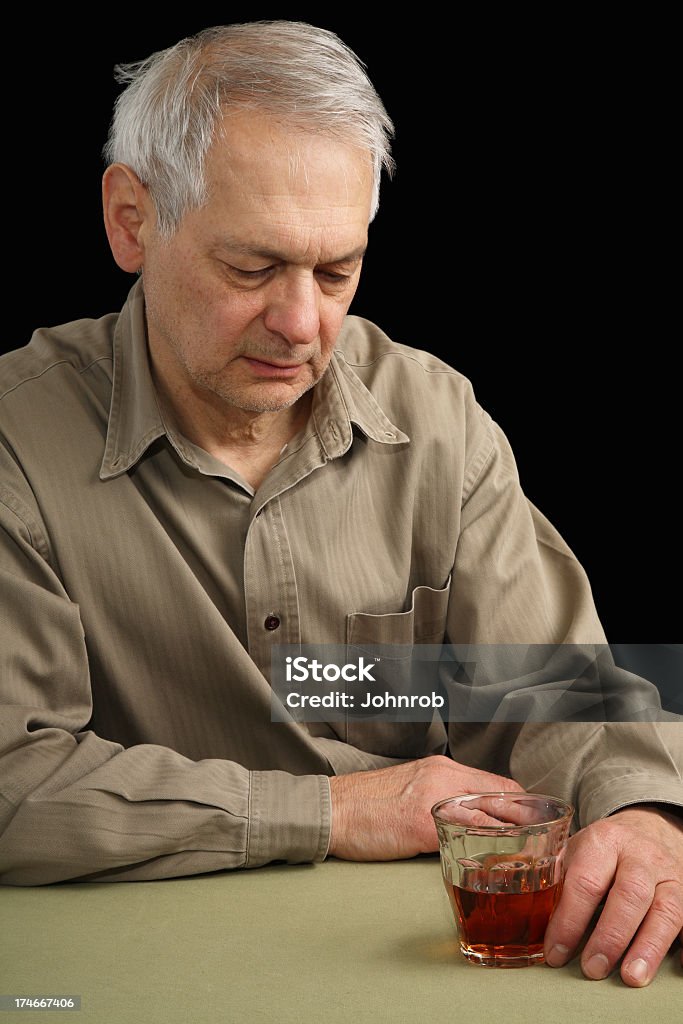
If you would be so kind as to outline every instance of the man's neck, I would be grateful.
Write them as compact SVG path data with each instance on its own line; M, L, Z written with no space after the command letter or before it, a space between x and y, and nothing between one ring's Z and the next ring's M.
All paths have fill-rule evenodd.
M284 446L305 427L311 412L313 390L309 390L292 406L273 412L262 412L243 410L223 400L214 393L176 384L169 380L152 358L152 374L159 404L165 421L187 439L236 471L256 490L278 459Z

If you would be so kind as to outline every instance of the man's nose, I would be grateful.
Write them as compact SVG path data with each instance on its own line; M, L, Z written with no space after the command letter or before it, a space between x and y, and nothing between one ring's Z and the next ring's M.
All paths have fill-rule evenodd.
M291 345L310 344L318 337L320 329L320 291L314 275L309 271L298 270L281 274L278 280L272 282L265 313L265 325L270 332L280 335Z

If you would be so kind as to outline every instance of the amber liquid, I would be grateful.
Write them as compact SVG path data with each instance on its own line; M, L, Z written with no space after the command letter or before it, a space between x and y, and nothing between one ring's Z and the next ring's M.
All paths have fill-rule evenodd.
M541 961L546 928L561 894L561 881L554 882L552 867L532 867L520 860L498 870L468 868L464 875L467 887L452 885L447 887L460 932L462 950L467 958L489 965L488 961L496 961L496 966L515 966L517 962ZM490 857L492 861L501 861L501 857Z

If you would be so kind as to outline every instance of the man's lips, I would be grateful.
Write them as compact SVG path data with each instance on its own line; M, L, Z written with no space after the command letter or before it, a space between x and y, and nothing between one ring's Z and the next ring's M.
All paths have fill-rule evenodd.
M250 358L251 357L243 357L254 373L263 377L279 378L284 379L296 377L304 363L292 364L281 364L273 362Z

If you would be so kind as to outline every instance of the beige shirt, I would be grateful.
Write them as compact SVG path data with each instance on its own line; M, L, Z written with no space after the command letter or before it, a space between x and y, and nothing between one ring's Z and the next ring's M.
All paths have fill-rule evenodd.
M511 450L502 431L477 403L467 379L432 355L393 343L371 322L348 316L329 367L316 389L309 424L290 443L256 492L235 472L179 435L161 416L148 364L142 281L135 284L121 313L37 331L29 346L0 360L0 882L31 885L65 879L149 879L284 861L320 860L326 856L330 825L329 775L375 767L441 750L447 735L441 723L374 724L355 720L311 725L271 723L270 654L273 643L440 642L445 636L454 643L605 643L585 574L555 529L522 494ZM524 786L571 799L583 825L630 802L683 802L681 724L449 724L448 743L454 759L516 777Z

